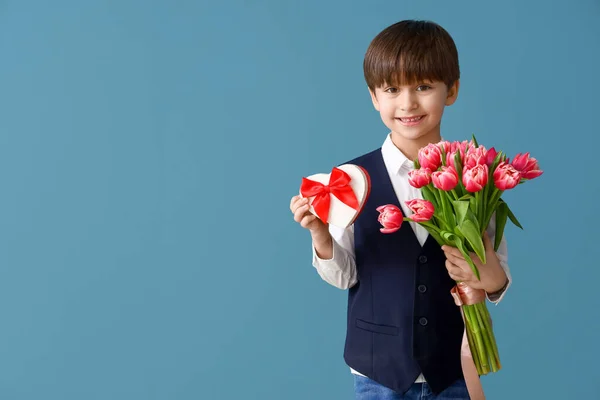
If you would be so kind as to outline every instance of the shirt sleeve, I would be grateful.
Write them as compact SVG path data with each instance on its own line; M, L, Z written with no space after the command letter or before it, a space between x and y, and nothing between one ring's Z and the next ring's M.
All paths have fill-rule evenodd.
M354 229L353 225L344 229L329 224L329 231L332 237L333 249L333 254L331 259L323 259L318 256L313 244L312 249L313 256L312 263L323 280L332 285L340 289L348 289L357 283L357 277L354 247Z
M491 294L487 294L487 299L491 302L497 305L502 299L506 293L507 289L510 287L512 280L508 263L508 256L506 239L503 234L500 244L496 253L500 263L506 274L508 281L507 285L500 291L496 293ZM495 212L491 218L487 230L486 230L493 244L495 241Z

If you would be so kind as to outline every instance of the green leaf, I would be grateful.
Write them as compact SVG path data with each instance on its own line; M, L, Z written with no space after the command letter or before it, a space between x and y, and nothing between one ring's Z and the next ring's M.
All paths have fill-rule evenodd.
M445 240L444 240L442 236L436 232L428 229L428 233L433 237L440 246L451 243L451 241Z
M473 249L474 251L482 262L484 264L486 263L485 250L482 238L478 228L476 224L471 221L470 219L466 219L463 224L459 226L459 229Z
M503 156L503 151L499 151L496 156L493 162L488 171L489 171L488 178L488 185L493 186L494 186L493 174L496 168L501 161L501 160Z
M457 235L462 237L463 235L460 230L458 225L455 225L454 228L454 233Z
M500 244L506 223L508 214L508 207L505 202L501 201L496 209L496 215L495 222L496 224L495 231L494 250L497 251Z
M453 201L453 204L455 212L457 219L457 225L461 225L465 219L469 208L469 202L467 201L463 201L457 200L459 201Z
M448 242L455 242L455 241L457 237L454 233L447 231L442 230L440 233L440 234L445 241Z
M475 197L470 193L468 193L458 199L458 201L467 200L473 197Z
M455 190L459 196L464 195L467 193L461 179L463 171L462 162L459 149L458 148L454 156L454 166L459 178L457 186L456 185Z
M432 190L429 186L425 186L421 188L421 192L423 196L424 199L431 202L434 206L434 210L440 212L438 211L439 205L435 196L432 191Z
M440 228L434 224L432 220L428 220L430 221L422 221L417 223L419 224L426 228L429 232L433 232L439 234L440 232ZM403 219L411 221L411 219L406 217Z
M475 146L475 147L479 147L479 146L474 134L472 134L472 140Z
M475 226L480 233L481 233L480 225L477 217L474 213L469 210L467 213L466 218L466 220L470 220Z
M462 175L462 162L460 154L460 150L457 150L454 156L454 165L459 177L463 176Z
M414 165L415 169L420 169L420 164L418 160L418 158L414 160Z
M469 200L470 209L476 216L477 212L477 201L476 197L471 197Z
M508 216L511 221L513 224L521 229L523 229L523 228L519 222L516 217L512 212L504 200L500 199L500 202L504 203L506 206L508 212Z
M443 191L439 191L440 198L443 208L444 216L444 220L451 226L456 225L456 219L455 215L453 211L452 203L452 199L450 197L450 192Z

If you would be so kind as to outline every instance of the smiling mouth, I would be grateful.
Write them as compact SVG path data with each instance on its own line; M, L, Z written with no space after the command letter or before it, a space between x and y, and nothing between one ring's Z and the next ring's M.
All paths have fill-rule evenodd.
M420 121L424 116L425 115L422 115L420 116L405 118L400 117L398 118L397 119L404 123L412 123Z

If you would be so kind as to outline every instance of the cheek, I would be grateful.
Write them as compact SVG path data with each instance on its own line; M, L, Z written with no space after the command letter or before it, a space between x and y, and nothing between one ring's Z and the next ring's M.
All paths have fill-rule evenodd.
M395 108L393 103L391 102L381 102L380 105L380 110L382 114L383 115L388 118L394 118L395 114Z
M430 114L441 114L443 111L445 105L444 100L444 98L432 97L433 98L429 98L423 104Z

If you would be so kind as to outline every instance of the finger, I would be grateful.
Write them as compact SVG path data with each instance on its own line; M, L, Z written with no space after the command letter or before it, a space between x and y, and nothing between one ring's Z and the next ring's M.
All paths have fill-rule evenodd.
M462 270L462 274L465 279L469 279L475 276L472 269L470 265L466 260L462 259L459 260L453 262L454 265Z
M303 200L305 200L305 199L299 196L295 196L291 204L291 208L294 213L296 209L301 205L305 203Z
M297 196L293 196L290 201L290 208L292 211L293 213L294 209L293 211L293 206L300 197L299 195L295 195Z
M463 281L468 282L476 280L475 276L471 270L465 270L463 269L461 273L461 274Z
M457 274L456 274L449 272L448 274L451 279L455 281L463 282L464 280L464 279L461 275Z
M449 275L452 279L456 280L461 281L465 279L465 274L464 270L447 259L445 265Z
M469 267L465 268L461 266L448 261L449 265L447 267L449 274L454 277L458 277L462 281L472 281L475 277L473 273Z
M452 253L445 253L446 258L452 262L452 263L462 267L464 268L464 264L467 264L466 260L462 257L462 254L460 257Z
M307 214L309 205L304 205L297 208L294 213L294 220L299 223L301 222L303 217Z
M304 228L308 228L311 223L315 221L316 218L317 217L312 214L309 213L303 217L300 223L300 225Z
M303 206L308 205L308 199L303 198L299 198L297 199L296 199L295 203L293 203L291 207L292 213L294 213L295 214L298 208Z
M463 257L462 254L458 248L452 246L444 245L442 248L445 253L450 254L456 257L462 258Z

